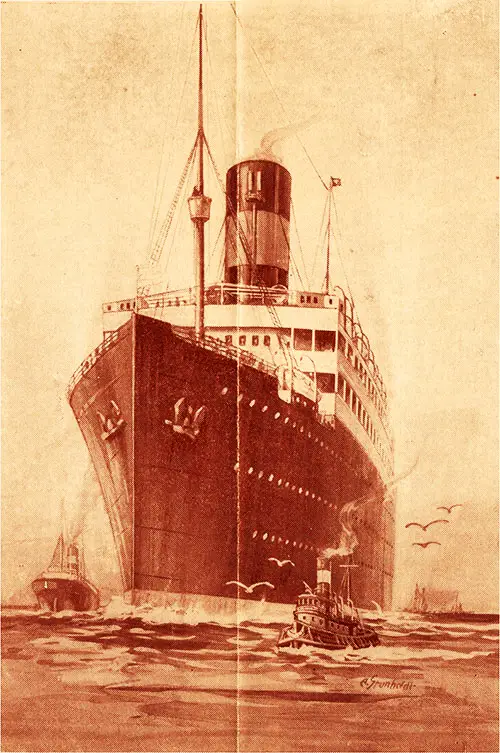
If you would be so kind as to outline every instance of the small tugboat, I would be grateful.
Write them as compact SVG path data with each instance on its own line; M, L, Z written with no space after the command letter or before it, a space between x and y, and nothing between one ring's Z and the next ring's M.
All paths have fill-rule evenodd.
M351 563L340 566L346 569L341 585L340 591L345 593L346 599L331 590L331 577L330 560L320 556L317 560L317 584L314 592L306 585L307 591L299 595L294 612L294 623L282 630L277 644L278 648L299 648L304 645L333 650L338 650L350 647L356 649L377 646L380 642L377 634L370 628L364 625L358 611L353 605L350 592L350 569L357 566Z
M91 611L97 609L99 605L99 590L85 578L85 570L83 552L74 540L67 544L62 532L58 540L51 562L46 571L42 572L32 583L32 588L37 598L40 608L55 612L63 610L84 611Z

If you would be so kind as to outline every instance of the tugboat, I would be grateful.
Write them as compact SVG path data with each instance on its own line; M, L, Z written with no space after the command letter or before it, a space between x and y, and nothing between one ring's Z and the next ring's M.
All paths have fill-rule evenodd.
M299 648L303 645L326 649L338 650L350 647L354 649L366 648L379 645L380 641L377 634L370 628L364 625L359 613L354 606L350 596L350 569L357 566L351 562L340 566L346 569L339 591L346 593L346 599L331 590L331 562L327 557L317 557L317 584L314 592L305 582L306 592L299 595L294 612L294 623L282 630L277 644L278 648Z
M93 611L99 607L99 590L85 578L85 571L83 555L76 542L66 543L63 532L60 534L51 562L46 571L42 572L32 583L32 588L37 598L40 608L54 612L63 610L82 611Z

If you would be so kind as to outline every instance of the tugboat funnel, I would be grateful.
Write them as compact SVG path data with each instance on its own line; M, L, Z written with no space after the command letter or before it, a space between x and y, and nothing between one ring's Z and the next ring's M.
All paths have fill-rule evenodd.
M324 557L317 557L317 580L316 593L327 598L331 598L331 575L329 559Z

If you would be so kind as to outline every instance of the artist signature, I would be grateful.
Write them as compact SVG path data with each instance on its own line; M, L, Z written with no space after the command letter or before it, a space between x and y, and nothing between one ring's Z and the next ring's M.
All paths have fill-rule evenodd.
M408 692L416 689L416 684L410 680L399 680L384 678L380 678L376 676L372 676L370 677L365 677L360 680L360 686L366 690L378 690L380 689L388 691L403 691Z

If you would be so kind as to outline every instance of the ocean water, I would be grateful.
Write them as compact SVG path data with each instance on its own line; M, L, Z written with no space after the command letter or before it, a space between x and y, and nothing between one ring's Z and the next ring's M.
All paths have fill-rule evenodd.
M108 607L92 614L62 613L51 615L38 612L5 610L2 616L2 751L498 751L498 618L462 614L459 619L429 619L401 613L367 614L366 621L377 629L382 645L371 649L330 652L312 649L277 651L276 643L282 624L270 621L223 622L155 609L126 607L116 599Z

